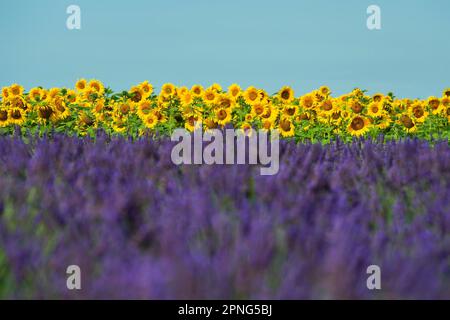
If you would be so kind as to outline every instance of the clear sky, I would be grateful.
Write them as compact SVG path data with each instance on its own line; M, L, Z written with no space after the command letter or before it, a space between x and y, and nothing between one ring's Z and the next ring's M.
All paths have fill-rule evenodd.
M71 87L78 78L98 78L115 90L122 90L147 79L158 88L165 82L189 86L195 83L206 85L217 82L225 86L237 81L242 87L254 85L265 89L272 93L285 84L292 86L298 95L324 84L329 85L335 93L340 94L358 86L371 92L392 92L401 97L426 97L440 94L443 88L450 86L450 1L446 0L276 0L129 0L125 1L107 0L0 0L0 87L17 82L28 88L40 85L45 87L60 86ZM371 3L381 7L382 29L378 31L369 31L366 26L366 9ZM66 25L66 9L71 3L81 7L81 30L67 30Z

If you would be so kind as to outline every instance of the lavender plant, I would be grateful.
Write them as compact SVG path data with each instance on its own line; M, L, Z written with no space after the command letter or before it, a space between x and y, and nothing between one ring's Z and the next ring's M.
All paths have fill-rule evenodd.
M450 148L447 141L433 143L416 140L393 141L382 143L361 140L348 144L337 142L328 145L282 142L280 146L280 170L277 176L261 176L257 166L243 165L209 166L176 166L169 160L173 143L167 140L140 138L134 141L100 134L93 139L55 135L51 137L0 137L0 298L79 298L212 299L309 299L450 298ZM82 273L82 290L69 291L66 286L66 267L74 264L80 266ZM382 290L368 290L366 268L374 263L382 269Z

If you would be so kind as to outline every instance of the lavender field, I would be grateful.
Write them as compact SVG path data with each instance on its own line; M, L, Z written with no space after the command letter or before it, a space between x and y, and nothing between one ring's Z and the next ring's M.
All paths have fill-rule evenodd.
M99 134L96 139L55 136L51 138L0 137L0 298L89 299L119 298L172 299L399 299L450 299L450 149L448 141L433 143L416 140L389 142L356 141L350 144L297 144L283 140L280 146L280 172L275 176L261 176L257 166L243 165L208 166L177 166L171 163L170 153L173 143L167 140L112 138ZM71 291L66 288L67 265L80 265L83 279L82 290ZM382 289L370 291L366 286L368 265L379 265L382 273Z

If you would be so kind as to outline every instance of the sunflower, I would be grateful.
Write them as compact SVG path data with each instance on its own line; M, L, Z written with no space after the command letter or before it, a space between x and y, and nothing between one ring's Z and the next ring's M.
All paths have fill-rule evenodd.
M322 102L326 97L321 91L317 90L313 92L313 97L315 102L318 103Z
M189 92L189 89L187 87L183 86L184 87L177 88L176 90L176 94L179 98L180 97L184 95L188 92Z
M213 120L216 120L218 124L223 126L231 121L231 112L229 109L225 108L221 108L217 110L215 114L215 119Z
M54 110L56 111L58 118L63 119L67 118L70 114L70 110L69 109L66 105L65 101L64 101L63 97L59 96L53 100Z
M204 120L204 123L206 132L208 132L213 129L217 129L219 125L214 119L208 118Z
M209 88L203 92L203 99L206 103L213 104L217 101L218 95L216 91L217 90L211 89L213 88Z
M79 79L76 83L75 85L75 89L80 92L84 91L87 87L87 81L84 79Z
M390 117L386 114L383 114L381 117L377 126L378 128L383 130L389 128L392 122L392 121Z
M53 121L56 120L55 111L53 107L49 104L43 104L45 105L41 105L37 106L37 108L38 122L43 123L45 123L49 121Z
M69 103L74 103L76 101L77 97L76 92L73 90L67 90L67 93L66 91L65 97Z
M5 127L9 125L10 124L8 111L5 109L0 109L0 127Z
M262 103L255 103L251 108L251 114L255 117L259 118L260 117L265 113L266 109L265 105Z
M265 131L269 131L273 129L274 127L274 122L272 120L266 119L268 120L263 120L261 124L261 129Z
M105 106L105 100L103 99L99 99L93 106L92 111L94 114L94 115L98 116L104 113L104 111L109 111L111 110L107 110L111 107L108 106L108 109Z
M215 83L213 84L208 88L214 90L218 93L221 92L222 92L222 88L219 84Z
M261 90L258 91L260 97L260 101L264 103L268 103L272 100L271 99L269 95L266 91L261 89Z
M298 110L298 106L291 104L287 105L284 105L282 109L283 116L284 115L288 117L292 117L296 114Z
M353 89L350 95L357 98L360 98L364 96L364 92L359 88L354 88L356 89Z
M361 114L364 108L364 106L358 101L360 100L355 99L351 99L349 102L349 106L352 112L356 114Z
M228 92L231 97L236 101L241 94L241 90L240 86L236 84L233 84L228 87Z
M180 101L182 106L188 106L193 102L194 98L193 94L189 91L186 91L184 94L180 95Z
M6 100L9 96L10 95L9 88L7 87L3 87L2 90L2 96L3 100Z
M446 88L443 92L443 97L445 97L450 98L450 88Z
M251 105L260 101L260 98L258 90L255 87L251 86L245 90L244 95L245 102L250 105Z
M244 118L246 122L250 122L249 123L253 121L254 120L254 116L250 113L246 114Z
M24 88L18 84L14 84L12 85L11 85L9 90L12 96L19 96L23 94L24 90Z
M57 97L60 93L60 89L58 88L52 88L48 91L48 95L47 98L50 102L51 101Z
M142 88L138 86L135 86L131 88L129 92L131 96L131 100L136 103L138 103L145 99L144 97L144 93Z
M142 91L145 98L149 97L153 92L153 86L147 81L145 81L140 84L139 85L139 86Z
M29 106L25 100L22 96L13 96L10 100L10 106L13 108L19 108L25 111L29 111Z
M450 123L450 106L447 106L444 111L444 117L445 115Z
M433 114L438 114L442 111L442 107L440 99L436 97L429 97L427 101L430 109Z
M416 123L417 122L422 123L425 121L429 114L425 109L422 103L415 103L411 108L409 112L409 115L412 116Z
M356 116L354 117L353 117L348 127L348 132L353 136L360 136L365 134L369 129L370 122L367 118L360 116Z
M373 102L369 104L368 109L368 115L372 117L378 117L382 115L383 113L382 105L378 102Z
M143 122L146 128L151 129L153 129L158 123L158 118L155 114L151 113L149 113L143 118Z
M331 91L329 87L327 86L322 86L319 88L319 92L324 96L329 96L331 93Z
M304 120L309 120L310 118L310 117L307 112L303 112L299 113L299 114L295 116L294 120L297 122L306 121Z
M450 108L450 97L444 97L441 99L442 107L442 112L446 118L450 116L449 112Z
M121 103L116 103L114 106L115 111L121 115L124 116L126 116L132 113L132 109L130 103L124 102L119 102Z
M82 113L81 111L78 117L78 125L82 127L94 127L96 126L95 117L88 113L83 111Z
M98 80L97 80L94 79L89 82L88 87L89 88L93 90L100 95L103 95L104 91L104 87L102 83Z
M195 129L200 127L201 123L201 117L198 115L191 114L186 117L185 125L185 129L190 130L188 131L193 132Z
M169 97L175 94L175 87L174 85L170 83L167 83L163 85L161 91L161 95L163 95L165 97Z
M293 89L288 86L284 86L278 93L278 96L280 100L284 103L291 103L294 98L294 93Z
M222 94L218 96L217 103L218 107L220 108L231 109L229 110L233 109L234 105L235 105L234 100L228 95Z
M320 103L319 108L321 114L327 116L331 116L336 110L335 104L332 99L326 99Z
M314 100L314 99L313 95L309 94L308 94L301 97L300 102L301 106L307 109L313 109L314 105L315 105Z
M190 90L192 94L196 97L201 97L203 93L203 87L200 85L196 85L192 86L191 90Z
M28 95L31 100L38 102L38 101L42 101L44 96L45 96L44 91L42 88L36 87L31 89Z
M114 132L117 133L122 134L126 132L127 130L127 124L125 119L121 117L114 117L111 126Z
M25 112L19 108L13 108L9 110L9 115L10 123L16 125L22 125L25 121Z
M417 129L417 127L415 123L411 117L405 114L400 117L399 122L402 126L402 128L408 132L415 132Z
M380 102L384 99L384 95L381 93L377 93L373 95L372 98L373 102L379 103Z
M280 131L282 136L285 137L290 137L294 136L295 130L294 126L292 122L289 118L285 117L284 117L280 119L280 120L278 128Z
M330 117L331 122L335 124L340 124L344 119L341 114L341 111L337 110L338 111L333 112Z

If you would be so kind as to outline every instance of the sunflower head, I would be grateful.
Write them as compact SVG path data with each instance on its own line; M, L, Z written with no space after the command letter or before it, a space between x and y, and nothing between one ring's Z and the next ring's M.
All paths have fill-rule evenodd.
M370 121L366 118L362 116L356 116L352 118L348 127L348 131L351 135L356 136L360 136L365 134L369 129Z
M176 92L175 86L171 83L164 83L161 89L161 95L165 97L169 97L174 95Z
M220 84L215 83L211 85L209 89L215 90L217 93L222 92L222 88Z
M351 99L349 103L350 108L353 113L358 114L362 113L364 107L362 103L357 99Z
M229 86L228 91L229 95L234 99L236 100L240 95L241 94L241 90L240 86L236 84L233 84Z
M331 93L331 91L329 87L327 86L321 86L319 89L319 91L322 95L327 96L329 96Z
M5 109L0 109L0 127L5 127L9 125L10 124L9 119L9 114L7 110Z
M143 81L145 82L140 83L139 86L142 91L145 98L149 97L153 92L153 86L147 81Z
M439 98L435 97L429 97L427 101L428 101L428 105L432 113L435 114L439 113L441 110L441 102Z
M79 79L76 83L75 85L75 89L80 92L84 91L87 87L87 81L84 79Z
M230 122L231 120L231 112L229 109L225 108L220 108L216 111L216 115L215 120L218 124L223 125L224 125Z
M445 97L450 98L450 88L446 88L443 92L443 97Z
M284 86L278 93L278 96L280 100L284 103L291 103L294 98L294 93L293 89L288 86Z
M416 125L411 117L405 114L400 117L400 123L404 129L408 132L413 132L417 130Z
M22 109L18 108L11 108L9 111L9 115L10 123L13 124L18 125L22 125L25 121L25 113Z
M104 93L104 87L102 83L98 80L97 80L94 79L89 82L88 87L93 90L97 93L101 95Z
M9 90L12 96L21 96L23 94L24 90L24 88L18 84L14 84L12 85L11 85Z
M418 122L424 122L428 116L429 113L427 112L422 104L423 103L415 103L411 108L409 114L410 115Z
M234 100L227 94L221 94L220 96L219 94L217 101L217 105L219 108L228 109L233 109L234 105Z
M3 100L9 99L8 98L10 94L9 88L7 87L3 87L2 90L2 96Z
M191 90L190 90L194 97L201 97L203 93L203 91L204 91L202 86L200 85L195 85L193 86L192 86Z
M382 106L380 102L373 102L369 104L368 109L368 115L372 117L378 117L382 115L382 110L383 112Z
M187 91L180 95L180 97L181 105L186 106L188 106L193 102L194 98L193 94L189 91Z
M283 137L290 137L294 136L295 130L294 125L290 119L286 117L282 117L280 120L278 128L280 132Z
M151 113L150 113L144 117L143 122L146 128L153 129L158 123L158 118L155 114Z
M217 91L211 88L209 88L203 92L203 99L206 103L211 104L212 104L216 103L218 96L218 95Z
M307 109L313 109L315 104L314 98L313 95L309 94L302 96L300 100L301 106L302 106Z
M377 93L373 95L372 98L373 102L379 103L383 100L384 96L382 93Z
M245 102L250 105L252 105L260 101L260 97L258 89L252 86L250 86L245 90L244 95Z
M141 87L137 86L135 86L131 88L129 92L131 96L131 100L136 103L138 103L142 101L145 97L144 93Z

